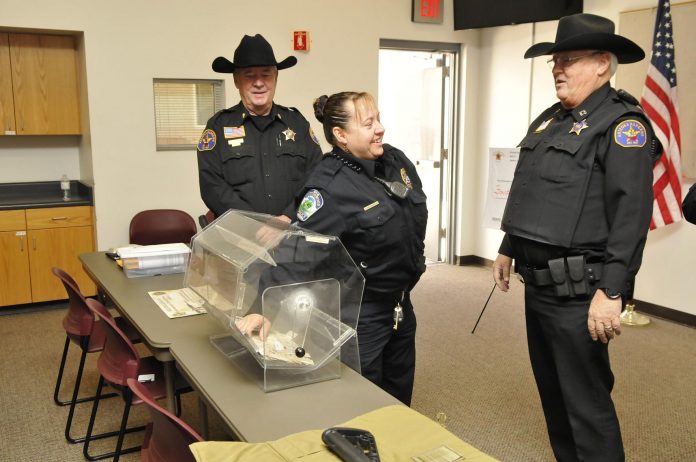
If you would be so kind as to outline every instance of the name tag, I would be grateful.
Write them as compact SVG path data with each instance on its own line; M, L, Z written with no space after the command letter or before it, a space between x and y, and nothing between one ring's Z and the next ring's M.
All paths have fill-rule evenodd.
M364 211L367 211L376 206L379 205L379 201L376 201L364 207Z

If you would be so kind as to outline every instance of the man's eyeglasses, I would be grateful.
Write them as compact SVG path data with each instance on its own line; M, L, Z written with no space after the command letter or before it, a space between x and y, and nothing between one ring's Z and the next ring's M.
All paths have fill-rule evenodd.
M563 69L571 65L575 62L581 59L601 53L596 51L583 55L570 57L568 56L554 56L546 61L550 69L553 69L556 65Z

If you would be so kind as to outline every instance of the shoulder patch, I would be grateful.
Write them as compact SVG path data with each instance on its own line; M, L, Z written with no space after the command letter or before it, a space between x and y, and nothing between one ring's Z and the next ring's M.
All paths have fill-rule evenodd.
M315 133L311 127L310 125L309 132L310 136L313 141L318 145L320 144L318 139Z
M637 120L633 119L628 119L616 126L614 133L614 139L615 143L623 147L641 147L645 145L647 140L647 131L643 124Z
M324 205L324 200L320 192L315 189L311 189L306 193L299 206L297 212L297 217L300 221L304 222L316 212Z
M216 143L216 134L214 130L210 129L206 129L202 134L199 140L197 148L198 148L198 151L204 151L211 150L215 147Z

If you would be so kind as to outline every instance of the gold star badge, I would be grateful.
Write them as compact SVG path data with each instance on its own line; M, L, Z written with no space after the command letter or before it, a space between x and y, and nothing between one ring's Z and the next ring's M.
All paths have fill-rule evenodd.
M588 128L588 125L585 118L582 121L574 123L572 127L568 133L575 133L576 135L580 135L581 131L584 129Z
M295 137L296 133L291 129L289 128L281 132L285 135L285 139L286 141L290 140L295 141Z
M536 128L535 133L537 133L542 131L546 129L548 125L552 122L553 118L551 118L543 122Z

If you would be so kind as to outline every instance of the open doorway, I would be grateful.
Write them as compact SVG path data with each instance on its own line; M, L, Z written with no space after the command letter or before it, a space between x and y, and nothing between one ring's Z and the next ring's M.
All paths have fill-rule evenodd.
M456 72L460 45L456 44L402 41L381 39L380 43L378 96L382 122L386 129L384 141L402 150L415 165L428 199L427 203L429 214L425 243L425 255L428 260L451 262L454 216L453 191L454 153L456 109Z

